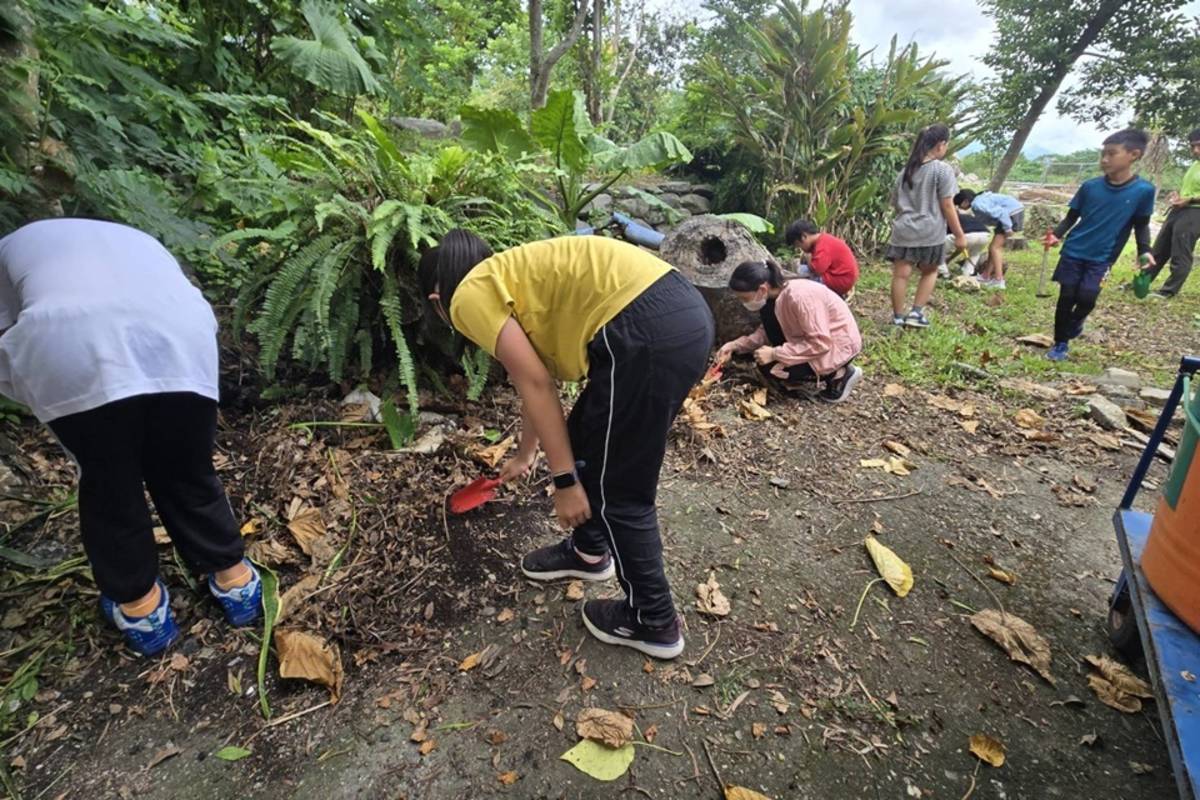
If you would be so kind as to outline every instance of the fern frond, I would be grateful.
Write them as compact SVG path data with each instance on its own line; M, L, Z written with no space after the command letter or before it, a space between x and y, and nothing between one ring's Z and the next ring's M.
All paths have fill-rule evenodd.
M419 402L415 364L401 325L402 315L401 300L397 283L390 271L385 271L380 306L397 355L399 375L407 393L410 412L415 416L419 411Z

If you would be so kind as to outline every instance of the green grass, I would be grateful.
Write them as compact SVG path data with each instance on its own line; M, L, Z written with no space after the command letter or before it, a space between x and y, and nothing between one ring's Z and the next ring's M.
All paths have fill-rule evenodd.
M1195 343L1200 320L1200 282L1193 281L1178 298L1168 302L1135 299L1132 293L1118 288L1130 280L1135 270L1130 248L1114 268L1081 339L1072 343L1071 360L1061 365L1048 361L1042 348L1017 343L1017 337L1036 333L1051 334L1058 286L1047 279L1048 298L1036 297L1043 250L1034 242L1032 249L1006 253L1006 292L964 292L953 288L949 281L939 281L931 306L932 326L927 330L898 329L890 324L889 292L891 272L889 263L866 264L852 305L864 337L863 365L878 373L892 373L910 384L928 386L968 385L981 382L953 365L957 362L984 369L994 378L1019 377L1046 382L1063 373L1096 374L1113 365L1134 370L1162 385L1169 385L1182 352L1199 349ZM1052 272L1058 253L1052 250L1047 272ZM909 298L916 285L911 281Z

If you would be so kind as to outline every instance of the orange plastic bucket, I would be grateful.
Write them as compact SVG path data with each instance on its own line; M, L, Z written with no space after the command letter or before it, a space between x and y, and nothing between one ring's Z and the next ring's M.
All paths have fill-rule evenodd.
M1185 415L1185 430L1167 481L1164 485L1141 562L1142 568L1150 585L1161 600L1189 627L1200 634L1200 460L1195 456L1200 436L1200 392L1192 396L1189 379L1185 377L1182 407Z

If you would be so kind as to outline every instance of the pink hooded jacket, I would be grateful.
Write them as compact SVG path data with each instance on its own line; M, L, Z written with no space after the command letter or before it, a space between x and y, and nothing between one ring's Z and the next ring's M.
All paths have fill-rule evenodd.
M834 372L860 353L862 348L862 339L854 317L845 301L830 289L815 280L798 279L788 281L775 301L774 310L786 340L784 344L774 348L776 361L771 373L781 378L786 378L786 367L807 363L819 376ZM733 342L736 353L750 352L769 344L764 328L760 326L754 333L739 338Z

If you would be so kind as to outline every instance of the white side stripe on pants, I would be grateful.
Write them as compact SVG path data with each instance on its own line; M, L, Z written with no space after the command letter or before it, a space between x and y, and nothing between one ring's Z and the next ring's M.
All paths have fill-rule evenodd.
M600 516L607 532L611 551L616 563L618 574L624 578L625 573L615 543L615 538L606 516L607 501L605 490L605 482L615 403L615 358L607 334L607 325L601 331L604 342L610 358L610 399L600 480L601 509ZM637 621L641 625L640 612L634 606L633 586L626 578L624 582L628 592L628 602L631 608L635 609Z

